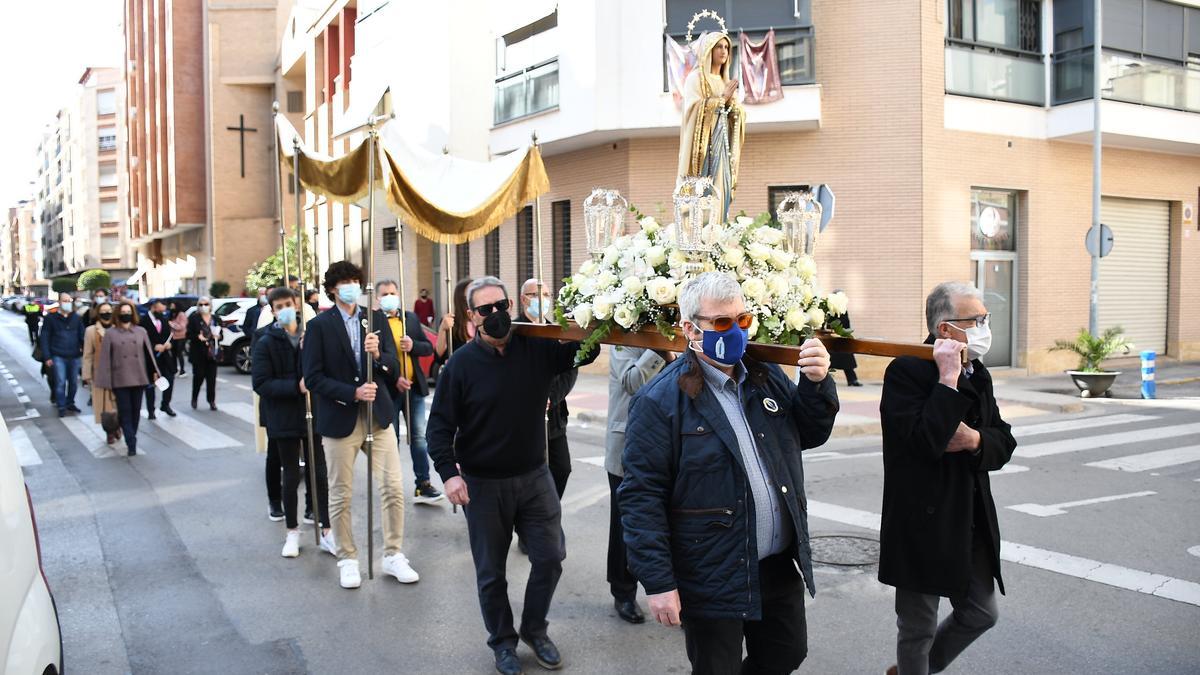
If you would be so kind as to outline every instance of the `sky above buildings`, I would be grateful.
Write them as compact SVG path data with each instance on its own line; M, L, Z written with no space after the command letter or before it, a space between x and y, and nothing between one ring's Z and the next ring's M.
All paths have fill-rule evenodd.
M3 84L4 102L0 107L0 146L5 150L0 166L0 209L33 195L30 183L36 176L35 152L43 130L54 118L56 111L70 102L77 91L79 78L88 66L121 66L123 43L121 24L123 0L41 0L36 2L4 2L4 17L0 24L0 80Z

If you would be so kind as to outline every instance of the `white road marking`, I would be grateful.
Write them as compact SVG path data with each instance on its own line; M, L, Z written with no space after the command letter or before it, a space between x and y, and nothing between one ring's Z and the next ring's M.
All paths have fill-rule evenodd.
M1169 467L1193 462L1200 461L1200 445L1195 445L1115 458L1085 464L1092 467L1119 471L1138 472Z
M1029 503L1013 505L1006 508L1038 517L1047 517L1067 514L1067 509L1075 507L1103 503L1137 497L1150 496L1158 493L1152 491L1142 491L1137 492L1080 500L1048 505Z
M79 417L66 417L59 419L78 441L96 458L102 459L120 456L125 452L118 452L114 446L109 446L106 442L106 436L98 425L86 421Z
M1200 557L1200 546L1194 546L1187 549L1187 552L1193 556Z
M1200 584L1071 555L1002 540L1000 558L1006 561L1112 586L1194 605L1200 607ZM809 515L822 519L875 531L880 529L880 515L870 512L811 500L807 503Z
M591 457L577 457L572 459L580 462L593 465L602 468L605 466L605 456L593 456Z
M253 387L242 384L235 384L234 386L237 388L247 391L253 391Z
M216 381L219 383L228 383L228 380L225 379L217 376Z
M1023 426L1014 426L1012 430L1015 437L1022 438L1037 435L1079 430L1089 430L1102 427L1135 423L1158 419L1157 416L1133 414L1115 414L1111 415L1091 417L1057 421Z
M1049 456L1086 450L1094 450L1123 445L1184 436L1200 435L1200 423L1193 423L1117 433L1100 436L1089 436L1022 446L1017 447L1014 455L1026 458Z
M13 389L14 393L19 394L23 394L25 393L23 388L19 386L14 386Z
M826 461L879 457L883 454L881 451L856 453L844 453L833 451L824 451L822 452L814 452L804 453L803 458L807 461L819 462Z
M256 424L257 420L254 413L254 408L252 404L241 402L234 402L230 403L219 403L218 406L221 411L238 418L252 425Z
M569 513L576 513L592 505L601 501L609 496L609 488L606 482L605 484L593 487L583 492L577 492L570 497L564 499L561 505L562 510Z
M43 464L41 458L23 426L15 426L10 433L10 439L20 466L30 466Z
M25 395L21 395L17 396L17 400L22 404L29 403L31 400L29 396Z
M199 450L238 447L241 443L204 423L183 414L173 418L160 416L154 421L147 423L164 431L178 439L190 447Z
M999 470L989 473L989 476L993 477L1003 475L1007 475L1026 472L1030 470L1028 466L1011 464L1007 464Z

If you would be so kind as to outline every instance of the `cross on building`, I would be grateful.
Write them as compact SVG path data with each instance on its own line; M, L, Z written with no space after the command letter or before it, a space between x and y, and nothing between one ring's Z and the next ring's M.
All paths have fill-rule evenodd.
M258 129L246 127L244 123L244 114L239 114L239 125L235 127L229 126L226 130L239 131L240 149L241 173L241 177L245 178L245 132L256 132Z

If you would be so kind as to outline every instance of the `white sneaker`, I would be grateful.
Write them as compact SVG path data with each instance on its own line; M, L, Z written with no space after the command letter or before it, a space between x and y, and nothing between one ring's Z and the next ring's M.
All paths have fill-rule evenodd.
M320 549L336 557L337 553L337 546L332 531L328 534L323 534L320 539Z
M340 574L340 584L342 588L351 589L360 587L361 583L361 578L358 561L354 559L346 559L338 562L338 566Z
M281 553L282 557L291 558L298 557L300 549L300 532L297 530L289 530L286 536L286 540Z
M383 573L393 575L400 583L414 583L419 580L419 576L416 571L412 569L407 558L403 553L398 552L391 555L385 555L382 560L382 569Z

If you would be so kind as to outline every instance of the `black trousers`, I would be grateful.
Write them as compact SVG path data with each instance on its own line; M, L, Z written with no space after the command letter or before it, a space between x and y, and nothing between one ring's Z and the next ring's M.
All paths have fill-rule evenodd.
M607 557L607 578L613 598L620 600L634 600L637 588L637 579L629 569L617 496L617 489L624 478L610 473L608 477L610 492L610 518Z
M693 673L711 675L790 673L798 669L807 654L807 640L803 581L788 553L771 556L759 561L759 581L762 604L762 620L692 618L688 616L687 605L683 605L682 618L687 653L693 668ZM743 638L746 644L746 658L742 657Z
M274 441L276 445L283 472L283 506L285 514L286 526L290 529L298 528L299 522L297 506L297 491L301 478L300 462L302 458L305 462L304 476L310 510L312 497L316 494L320 507L320 520L323 527L330 527L327 473L324 452L319 435L314 435L314 457L315 467L308 465L307 438L281 438ZM316 486L312 481L315 473Z
M567 438L564 432L562 436L548 438L548 465L558 497L561 499L564 493L567 482L572 469Z
M488 645L495 650L517 647L518 633L514 630L512 611L507 592L506 565L514 528L526 546L531 568L526 588L519 635L531 638L546 636L548 624L546 617L560 576L565 555L565 541L561 526L561 508L548 467L542 466L534 471L510 478L490 479L463 476L468 488L470 502L464 509L477 579L478 594L485 627L489 634Z
M217 362L212 360L193 363L192 398L193 403L197 402L202 382L206 384L206 391L207 401L211 404L215 404L216 390Z
M283 497L283 479L282 474L283 466L280 455L279 440L268 437L266 453L265 472L265 480L268 497L270 504L281 504ZM264 404L260 400L260 405Z
M36 346L38 341L39 333L39 324L27 322L27 326L31 345Z
M186 361L186 340L181 339L172 341L172 353L177 363L177 369L179 374L183 374L187 371L185 367Z
M142 394L145 387L141 386L119 387L113 390L116 401L118 416L128 450L136 452L137 440L137 431L140 417Z
M172 398L175 379L175 375L173 374L164 374L163 377L168 381L169 385L168 389L163 392L162 399L162 409L170 408ZM155 408L157 388L152 384L146 388L146 394L145 392L147 411L152 413ZM156 377L152 374L151 378Z

